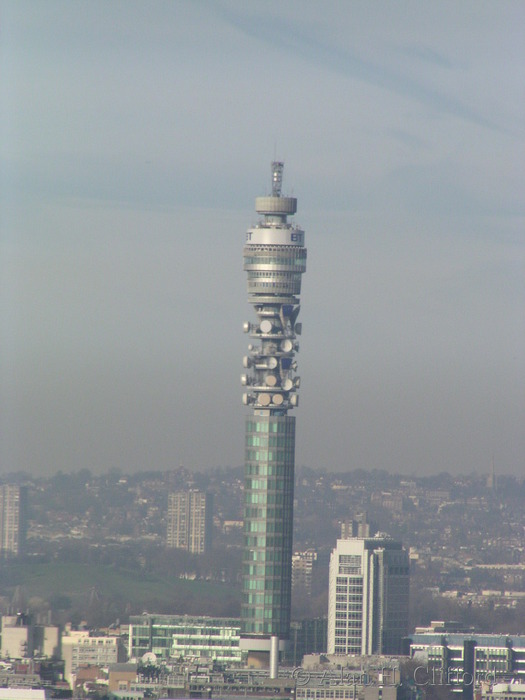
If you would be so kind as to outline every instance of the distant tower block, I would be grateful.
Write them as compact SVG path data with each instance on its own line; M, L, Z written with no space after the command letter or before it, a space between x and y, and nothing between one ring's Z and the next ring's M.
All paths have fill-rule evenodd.
M27 495L28 491L26 486L22 486L9 484L4 484L0 486L0 557L5 558L16 557L24 553L26 538L28 516L27 515Z
M272 635L279 638L279 649L283 649L290 632L295 434L295 418L287 413L298 405L299 378L296 374L297 365L295 354L299 348L296 338L301 332L301 324L297 323L302 276L306 268L306 250L304 246L304 231L288 222L287 217L296 213L297 199L281 196L283 162L272 162L272 195L256 198L256 210L263 218L257 225L247 231L244 252L244 266L248 279L248 301L253 305L257 319L256 323L245 322L244 330L252 340L248 347L249 353L243 360L243 365L249 372L242 375L241 382L247 388L242 402L252 408L252 414L246 418L245 491L241 647L248 650L253 662L268 663Z
M312 594L312 582L315 563L317 562L317 552L313 549L309 549L304 551L296 551L292 557L292 590L302 592L309 596Z
M368 520L368 516L366 512L362 513L357 513L352 520L346 520L341 522L341 539L347 539L353 537L369 537L375 530L375 525Z
M181 491L168 494L167 531L167 547L185 549L191 553L202 554L209 552L211 548L213 521L213 499L212 494L194 490L189 491Z

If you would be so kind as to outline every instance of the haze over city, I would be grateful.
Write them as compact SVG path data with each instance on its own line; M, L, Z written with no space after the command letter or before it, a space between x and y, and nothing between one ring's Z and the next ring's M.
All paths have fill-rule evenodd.
M0 287L0 472L23 470L38 475L87 468L96 472L240 465L243 460L242 356L247 342L241 322L252 318L241 261L245 230L257 220L253 198L270 190L270 163L275 156L285 161L283 192L298 197L297 222L305 229L309 263L302 290L301 385L296 464L333 471L382 469L410 474L489 472L494 458L496 472L523 474L525 449L524 200L524 4L519 2L362 3L244 2L17 2L0 2L2 17Z

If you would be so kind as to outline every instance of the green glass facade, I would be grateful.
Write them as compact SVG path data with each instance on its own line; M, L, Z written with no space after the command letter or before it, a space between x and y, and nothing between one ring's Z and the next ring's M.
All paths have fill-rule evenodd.
M295 444L295 416L274 415L261 411L261 415L254 415L246 418L244 536L242 611L242 632L246 635L277 635L284 640L289 637L291 594L291 563L293 528L294 458Z
M244 661L244 656L239 646L240 636L240 621L236 618L216 618L204 616L172 615L158 615L145 614L130 617L129 628L129 656L139 660L148 652L153 652L158 658L166 661L170 659L181 659L194 660L198 659L213 660L230 665L241 665Z

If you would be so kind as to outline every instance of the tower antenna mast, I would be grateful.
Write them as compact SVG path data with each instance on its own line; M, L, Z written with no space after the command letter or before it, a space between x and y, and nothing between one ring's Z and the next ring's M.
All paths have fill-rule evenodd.
M282 179L283 173L284 163L279 161L272 161L272 197L281 197L282 185Z

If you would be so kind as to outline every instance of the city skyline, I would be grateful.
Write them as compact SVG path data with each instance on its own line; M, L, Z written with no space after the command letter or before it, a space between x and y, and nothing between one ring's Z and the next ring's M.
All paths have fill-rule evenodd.
M0 474L23 470L39 475L59 471L168 469L182 464L193 469L242 464L243 419L238 410L238 371L245 340L238 320L247 316L239 251L254 193L267 191L266 164L276 157L287 161L286 194L301 193L300 223L310 231L312 259L304 301L308 311L301 361L303 380L296 464L337 470L380 469L409 474L490 472L493 456L497 473L522 474L525 449L523 282L524 102L522 96L524 53L521 37L525 9L519 2L442 2L439 6L343 3L313 4L267 2L263 9L237 2L155 4L147 13L140 2L80 5L51 0L47 3L3 2L2 83L0 286L1 437Z

